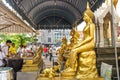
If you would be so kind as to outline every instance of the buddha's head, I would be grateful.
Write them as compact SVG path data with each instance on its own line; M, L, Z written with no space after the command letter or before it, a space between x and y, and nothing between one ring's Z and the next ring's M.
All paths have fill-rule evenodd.
M88 22L93 19L94 15L89 6L89 3L87 3L87 7L84 13L84 18L83 18L85 22Z

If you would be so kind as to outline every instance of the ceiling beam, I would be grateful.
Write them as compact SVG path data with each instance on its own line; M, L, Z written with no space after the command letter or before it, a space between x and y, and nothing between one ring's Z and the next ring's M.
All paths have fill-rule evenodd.
M79 12L82 17L82 13L76 6L69 2L65 0L60 0L58 1L62 1L69 4L73 7L78 11L79 11ZM79 1L80 1L81 0L79 0Z
M46 1L47 0L42 0L40 1L34 6L27 12L29 14L31 11L33 9L40 4ZM48 0L48 1L49 1L50 0Z
M4 21L9 21L15 24L19 24L19 23L12 19L7 16L2 18L2 19L6 20Z
M2 27L6 26L10 26L15 24L0 24L0 26L4 26Z
M39 19L39 21L37 21L38 24L41 20L43 20L45 17L48 17L48 16L56 16L59 15L59 17L63 17L66 18L67 21L72 24L75 18L76 19L73 13L71 13L65 10L65 11L63 9L59 9L57 8L57 9L54 9L55 11L53 11L52 7L51 9L45 9L45 11L43 11L37 15L35 16L35 15L33 19L36 22L36 20L38 20ZM71 15L72 17L70 17ZM55 13L52 13L55 12ZM58 12L59 11L59 13ZM56 15L56 14L58 14ZM49 14L48 13L49 13ZM47 14L48 14L48 15ZM63 15L64 14L64 15Z
M57 9L58 7L63 9L64 10L70 11L70 12L74 13L74 15L78 17L81 16L78 10L75 9L77 8L75 8L69 4L67 3L62 2L64 1L57 1L57 2L56 6L52 5L54 4L54 1L47 1L43 3L42 3L39 5L35 6L35 8L32 9L31 12L27 13L30 14L32 12L34 12L35 14L32 16L34 16L38 13L37 12L39 12L41 13L43 9L47 8L45 9L52 7L53 10L54 8ZM37 11L36 10L36 8L37 8L40 7L41 9ZM36 11L36 12L36 13L35 12Z

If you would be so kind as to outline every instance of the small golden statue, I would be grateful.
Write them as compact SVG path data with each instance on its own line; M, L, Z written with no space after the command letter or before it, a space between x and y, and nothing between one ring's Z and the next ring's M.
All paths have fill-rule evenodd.
M58 64L61 65L60 62L63 61L64 61L64 59L63 55L65 52L67 48L67 41L66 37L63 37L62 40L61 48L57 51L59 52L58 55L59 55L58 58Z
M43 80L43 78L47 78L51 80L53 79L54 80L54 77L58 77L58 73L57 72L60 68L59 64L58 66L53 66L52 68L48 68L44 69L37 79L38 80Z
M25 64L23 66L21 71L24 72L37 71L39 70L40 66L42 63L42 56L41 58L42 54L43 49L42 46L40 46L35 55L32 59L28 60L25 60Z
M33 60L33 64L39 63L41 61L38 61L42 59L42 54L43 50L42 46L40 46L32 60Z
M74 45L70 53L70 57L68 58L69 64L68 62L69 67L67 69L63 70L62 74L61 72L62 77L76 77L77 79L90 78L97 78L98 76L97 70L96 67L96 55L94 49L95 45L94 43L94 39L95 25L92 20L93 20L94 16L93 12L90 9L89 5L87 3L87 8L85 12L84 13L84 18L83 18L86 23L86 25L83 31L84 32L84 36L82 41Z
M71 50L74 44L74 40L75 30L74 27L70 32L71 37L70 41L70 45L69 43L67 47L69 51L70 50Z
M69 66L69 62L70 63L68 58L69 58L71 50L73 49L74 45L78 44L80 42L79 37L80 39L80 35L78 31L75 31L75 28L74 31L74 35L71 36L73 37L69 40L71 41L69 45L67 46L68 50L67 52L69 52L64 54L67 54L67 59L65 64L65 68L67 68ZM71 31L72 31L72 30L71 29Z
M64 55L65 60L66 62L66 60L69 56L69 54L74 44L74 36L75 32L74 27L70 32L71 37L70 42L70 44L66 45L66 49L62 48L64 49L63 57Z

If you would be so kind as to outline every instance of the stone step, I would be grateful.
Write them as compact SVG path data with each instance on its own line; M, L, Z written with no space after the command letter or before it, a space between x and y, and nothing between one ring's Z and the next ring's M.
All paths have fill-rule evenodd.
M115 58L115 54L109 54L103 53L105 54L100 55L102 54L98 54L95 56L99 58L103 58L110 57Z
M116 65L115 58L98 58L97 61L97 67L99 64L100 66L102 62L115 66Z
M103 53L110 54L114 54L115 51L114 48L95 48L96 53L99 54L105 54ZM120 48L117 48L117 49L118 54L120 52ZM119 54L119 55L120 55L120 54Z

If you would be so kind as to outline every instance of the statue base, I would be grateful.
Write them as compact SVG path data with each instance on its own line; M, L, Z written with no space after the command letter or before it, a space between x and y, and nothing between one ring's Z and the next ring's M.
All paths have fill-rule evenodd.
M80 79L76 79L72 77L56 77L51 79L46 77L40 77L36 80L105 80L102 78L88 78Z
M76 74L74 70L73 72L63 72L61 73L61 77L75 77Z

